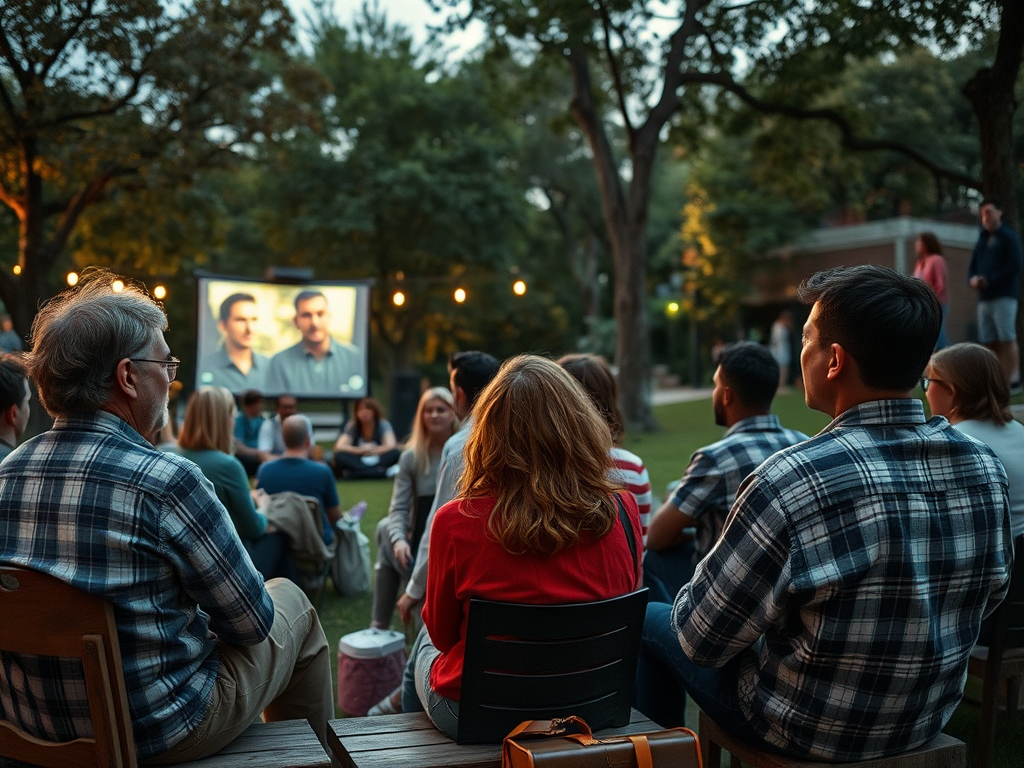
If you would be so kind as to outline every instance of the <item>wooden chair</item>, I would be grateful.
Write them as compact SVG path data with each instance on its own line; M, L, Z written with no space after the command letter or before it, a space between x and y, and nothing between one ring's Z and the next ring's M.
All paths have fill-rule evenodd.
M738 768L739 761L753 768L964 768L966 759L966 744L941 732L935 739L918 748L899 755L849 763L831 763L798 759L760 751L732 737L724 731L705 713L701 711L698 734L703 754L703 768L719 768L723 748L731 754L731 767Z
M472 599L470 605L459 713L458 744L500 743L505 735L523 720L579 715L595 730L628 725L638 653L647 600L647 588L627 595L591 603L560 605L523 605Z
M0 650L8 652L80 659L83 667L94 736L60 743L46 742L30 735L11 722L0 720L0 754L47 768L73 768L98 766L102 768L136 768L137 758L123 675L120 651L112 609L104 599L86 593L51 576L21 567L2 565L0 571Z
M1011 718L1016 716L1022 678L1024 674L1024 536L1019 536L1014 542L1016 554L1008 594L990 618L990 646L975 646L970 657L968 673L983 679L977 760L977 768L990 768L995 744L995 733L1001 692L1005 681L1007 716Z

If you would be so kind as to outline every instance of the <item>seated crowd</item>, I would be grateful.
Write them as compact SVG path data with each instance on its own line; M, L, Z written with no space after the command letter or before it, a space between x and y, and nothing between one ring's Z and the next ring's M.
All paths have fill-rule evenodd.
M328 643L315 611L299 587L286 536L267 517L267 496L291 492L316 499L321 514L314 531L328 544L341 513L336 478L395 477L391 504L376 533L379 545L371 626L389 628L396 604L403 623L423 616L402 685L370 712L424 711L441 732L456 737L470 598L532 604L589 602L650 588L633 698L635 707L663 727L683 726L688 695L729 734L766 752L827 761L853 761L898 754L928 742L941 731L961 698L968 658L986 617L1005 596L1013 557L1012 534L1024 531L1024 429L1008 413L1009 391L995 355L979 345L959 344L934 353L943 311L930 286L882 267L861 266L819 272L799 287L810 313L802 333L800 361L806 404L833 419L813 438L782 426L771 410L781 371L768 349L751 341L727 345L717 359L711 405L724 437L694 453L672 495L651 516L651 487L643 460L620 445L624 427L614 377L603 358L572 354L556 362L527 354L503 362L476 350L451 356L449 387L424 391L404 451L375 399L359 399L327 462L312 459L313 426L290 395L278 396L276 416L264 419L262 395L204 386L190 397L176 447L160 452L150 443L168 420L168 392L178 365L163 338L167 318L145 293L89 281L44 305L35 320L27 362L0 356L0 447L11 454L0 463L0 561L42 570L113 603L139 760L154 765L198 759L220 750L257 717L307 719L324 745L333 706ZM30 655L4 653L0 659L0 716L44 740L65 740L90 731L77 671ZM29 410L29 375L55 425L17 448ZM933 418L913 393L921 377Z

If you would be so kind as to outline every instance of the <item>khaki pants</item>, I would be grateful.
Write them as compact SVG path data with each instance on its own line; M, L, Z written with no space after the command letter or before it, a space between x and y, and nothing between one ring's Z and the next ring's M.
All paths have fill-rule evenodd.
M333 688L330 673L329 647L315 610L301 590L287 579L275 579L265 584L276 609L269 637L256 646L240 647L218 644L219 666L210 710L194 731L165 753L147 761L146 765L164 765L196 760L218 752L238 736L262 714L267 721L294 719L306 719L327 751L327 721L334 715Z

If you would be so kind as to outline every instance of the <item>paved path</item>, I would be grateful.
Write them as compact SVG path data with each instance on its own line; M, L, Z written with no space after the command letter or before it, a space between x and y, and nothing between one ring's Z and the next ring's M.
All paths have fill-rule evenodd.
M660 389L654 391L652 397L652 405L659 405L691 401L711 398L712 392L712 388L704 388L676 387L678 388Z

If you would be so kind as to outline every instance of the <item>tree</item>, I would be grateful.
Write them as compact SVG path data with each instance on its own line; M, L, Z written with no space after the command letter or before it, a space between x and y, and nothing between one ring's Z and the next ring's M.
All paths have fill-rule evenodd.
M0 271L0 295L24 335L39 303L52 294L51 277L84 213L118 189L142 188L151 191L189 184L197 168L229 165L250 142L272 138L280 130L312 117L296 94L309 98L321 83L302 63L288 57L292 20L283 0L201 0L167 7L158 0L72 0L56 3L45 0L23 0L0 7L0 199L18 218L18 261L13 278L8 270Z

